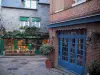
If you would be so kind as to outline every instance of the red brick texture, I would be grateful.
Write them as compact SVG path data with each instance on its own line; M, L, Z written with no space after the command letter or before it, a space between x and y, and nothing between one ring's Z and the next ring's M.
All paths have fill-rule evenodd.
M87 25L87 39L88 37L92 39L91 40L87 46L86 55L86 65L87 65L93 60L95 60L100 61L100 36L97 38L95 34L94 36L93 33L98 33L98 31L100 35L100 23L99 21L98 23L94 23Z
M58 59L58 38L56 32L57 31L53 29L49 29L49 33L50 37L49 36L50 40L50 44L53 45L53 46L55 50L52 57L54 62L55 62L55 65L57 65L58 61L57 63Z
M72 7L68 9L66 9L63 11L53 14L51 14L51 23L56 22L67 20L69 19L76 18L84 16L91 15L95 13L100 13L100 0L88 0L88 1L82 4ZM72 4L71 3L71 5L72 5ZM52 9L51 10L52 12ZM54 11L54 10L53 9L53 11Z
M99 32L100 34L100 22L96 23L93 23L78 25L69 26L65 27L51 28L49 29L50 37L50 43L54 46L55 50L53 57L54 57L55 64L57 64L58 60L58 52L59 48L57 34L57 30L64 30L79 29L84 28L88 31L86 32L87 34L87 38L91 38L91 39L90 41L87 41L86 56L86 65L88 65L92 60L97 59L99 62L100 60L100 39L96 39L97 41L98 42L93 42L93 39L94 35L93 37L92 33L97 32ZM88 0L88 1L82 4L66 9L63 11L56 13L53 12L55 11L51 9L52 13L51 11L51 17L50 15L51 19L51 23L63 21L75 18L83 17L95 14L99 14L100 12L100 0ZM89 45L88 43L89 42Z

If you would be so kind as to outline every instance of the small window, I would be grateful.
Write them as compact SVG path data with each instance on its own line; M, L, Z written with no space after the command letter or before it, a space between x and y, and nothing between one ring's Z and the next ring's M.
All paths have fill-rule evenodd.
M37 0L25 0L25 8L37 9Z
M29 21L21 21L21 26L25 27L23 26L29 26Z
M25 17L21 16L20 17L19 19L21 23L19 24L24 27L25 26L29 26L29 17Z
M40 22L32 22L32 26L34 26L40 28Z
M86 0L74 0L75 3L71 5L74 6L78 5L85 2L86 2Z
M32 26L34 26L40 28L40 23L41 19L36 17L33 17L32 20Z
M21 25L22 26L34 26L40 28L40 23L41 19L37 17L28 17L20 16L19 21L20 19Z

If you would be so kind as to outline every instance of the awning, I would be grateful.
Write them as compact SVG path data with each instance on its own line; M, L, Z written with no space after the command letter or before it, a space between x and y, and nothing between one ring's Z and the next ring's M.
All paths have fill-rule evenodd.
M100 14L97 14L89 16L73 19L69 20L63 22L55 23L48 25L48 28L52 28L63 27L68 26L79 25L83 24L96 22L100 22Z

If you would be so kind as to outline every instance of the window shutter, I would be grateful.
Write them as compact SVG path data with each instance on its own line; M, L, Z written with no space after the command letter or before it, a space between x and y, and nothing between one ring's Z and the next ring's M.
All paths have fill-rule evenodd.
M29 17L20 17L20 21L28 21Z
M39 18L32 18L32 22L40 22L42 20Z

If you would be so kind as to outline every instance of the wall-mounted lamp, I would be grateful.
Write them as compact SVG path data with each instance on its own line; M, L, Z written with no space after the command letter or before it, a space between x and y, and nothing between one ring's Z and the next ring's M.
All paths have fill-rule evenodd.
M87 37L86 41L86 45L89 45L91 41L91 38L89 37Z

